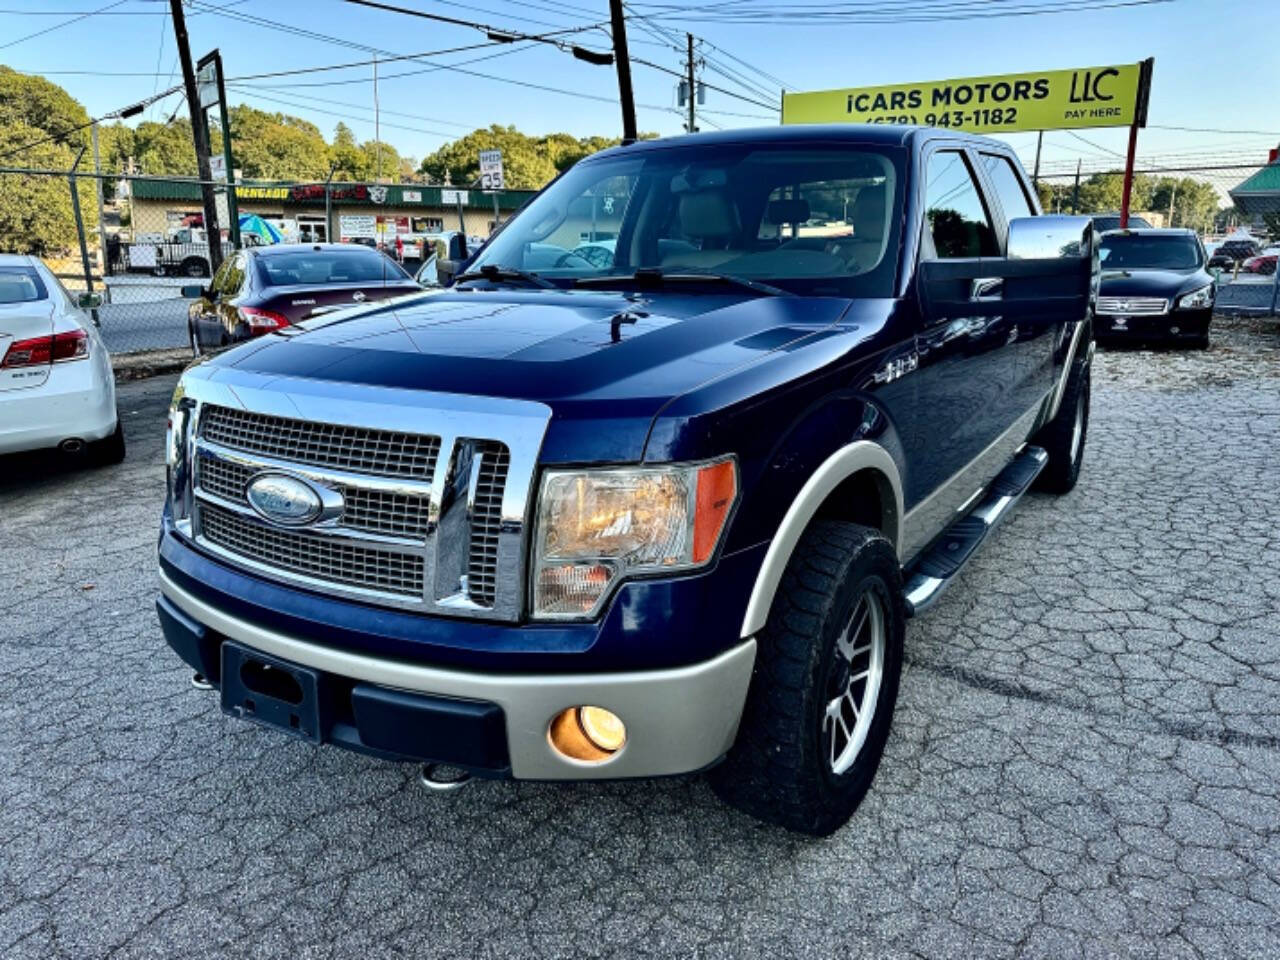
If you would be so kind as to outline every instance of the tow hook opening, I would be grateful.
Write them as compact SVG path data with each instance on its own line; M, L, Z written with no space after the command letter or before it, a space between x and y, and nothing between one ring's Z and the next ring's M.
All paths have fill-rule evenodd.
M437 763L427 763L422 766L419 778L421 785L427 789L437 792L450 792L458 790L470 783L473 776L467 771Z

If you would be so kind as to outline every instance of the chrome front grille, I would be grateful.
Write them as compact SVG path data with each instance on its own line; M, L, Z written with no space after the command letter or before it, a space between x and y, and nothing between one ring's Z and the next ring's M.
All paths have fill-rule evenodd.
M1157 315L1166 313L1169 308L1169 300L1161 298L1110 296L1099 296L1097 300L1096 310L1097 314L1132 316L1147 315Z
M202 435L213 442L241 451L256 453L299 464L314 465L379 476L431 478L440 446L438 437L313 422L248 412L220 406L210 406L203 412Z
M541 404L311 383L282 399L270 389L245 393L271 413L235 408L241 397L189 373L184 380L195 426L190 439L190 518L178 530L226 562L268 578L366 602L451 616L514 620L522 614L525 571L524 542L527 507L537 454L551 411ZM275 524L250 505L246 488L263 472L285 474L341 496L341 510L299 527ZM350 404L333 398L329 390L348 390L355 398ZM305 418L281 416L294 409ZM414 430L419 424L443 429Z
M421 597L424 581L424 557L352 544L321 535L269 527L214 504L204 504L199 512L202 535L215 545L268 567L325 582L409 597Z
M478 447L482 458L474 493L474 508L472 513L470 551L468 566L468 591L475 602L490 605L494 602L497 586L499 543L502 519L502 497L505 486L510 459L508 450L504 445L486 440Z
M333 486L343 495L344 503L341 526L351 529L423 540L427 537L429 518L429 497L363 488L357 485L337 484ZM227 501L248 507L245 491L250 480L264 468L201 453L197 465L198 482L203 490Z

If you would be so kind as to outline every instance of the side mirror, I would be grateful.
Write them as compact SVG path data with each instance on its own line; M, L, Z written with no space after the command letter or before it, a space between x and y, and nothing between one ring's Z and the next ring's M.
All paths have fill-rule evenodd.
M1016 218L1010 221L1006 255L1010 260L1067 259L1097 259L1097 240L1091 218L1084 216L1045 215L1034 217Z
M197 299L206 296L206 288L200 285L185 285L180 288L180 295L186 299Z
M96 309L102 306L104 301L102 295L98 293L86 292L79 294L77 300L78 306L83 309Z
M463 265L462 261L447 259L436 259L436 266L437 280L440 286L448 286L452 284L455 278L461 271Z

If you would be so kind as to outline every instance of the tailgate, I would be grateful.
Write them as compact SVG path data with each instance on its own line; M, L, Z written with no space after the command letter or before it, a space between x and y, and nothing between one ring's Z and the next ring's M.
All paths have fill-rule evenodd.
M0 364L0 392L37 387L46 381L51 370L51 361L33 365L25 362L28 350L22 349L23 342L51 338L53 331L53 305L48 299L10 303L0 302ZM50 351L46 348L43 356L50 357Z

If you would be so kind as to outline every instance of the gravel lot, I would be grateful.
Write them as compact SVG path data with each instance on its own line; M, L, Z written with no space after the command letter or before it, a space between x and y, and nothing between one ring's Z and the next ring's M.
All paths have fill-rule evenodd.
M0 460L0 882L0 957L125 957L588 956L1280 956L1280 331L1275 320L1222 322L1209 353L1099 352L1089 449L1080 486L1064 499L1030 495L932 613L908 626L908 660L894 732L877 784L851 824L824 842L763 827L719 805L701 779L577 786L482 784L443 798L417 788L413 769L307 746L224 717L163 644L154 616L154 540L162 488L161 433L172 376L122 386L132 450L123 467L70 473L37 458Z

